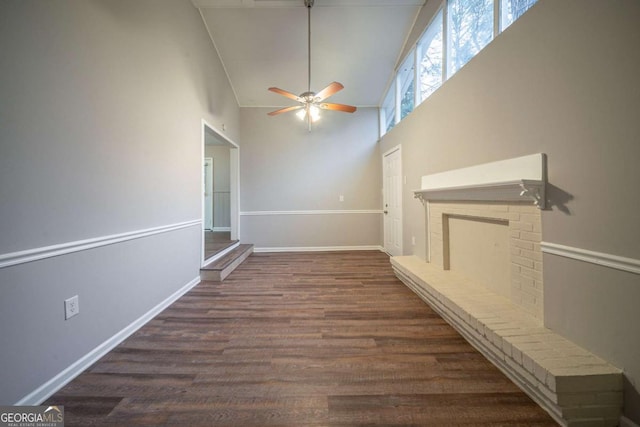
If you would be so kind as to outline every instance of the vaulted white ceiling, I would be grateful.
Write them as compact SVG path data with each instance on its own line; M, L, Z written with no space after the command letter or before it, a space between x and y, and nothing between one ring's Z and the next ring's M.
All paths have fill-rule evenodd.
M226 70L241 107L260 106L280 107L295 104L293 101L268 91L268 87L275 86L299 95L307 90L307 11L303 0L191 0L199 9ZM399 55L424 0L316 0L311 12L311 90L317 92L333 81L341 82L346 88L330 98L329 102L345 103L361 107L378 105L391 78Z

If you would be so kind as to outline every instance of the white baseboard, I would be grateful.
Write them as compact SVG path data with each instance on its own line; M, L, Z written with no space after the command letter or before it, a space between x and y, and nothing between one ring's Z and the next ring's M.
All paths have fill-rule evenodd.
M163 310L174 302L200 282L200 277L196 277L156 306L107 340L82 357L64 370L18 401L15 406L27 406L38 405L67 384L98 360L143 326Z
M619 427L640 427L640 425L627 418L628 417L621 416L620 419Z
M231 231L231 227L212 227L214 228L210 231L217 232L229 232Z
M384 251L384 250L381 246L371 245L367 245L363 246L334 246L312 247L260 247L254 248L254 252L258 253L259 252L314 252L337 251L367 251L371 250Z

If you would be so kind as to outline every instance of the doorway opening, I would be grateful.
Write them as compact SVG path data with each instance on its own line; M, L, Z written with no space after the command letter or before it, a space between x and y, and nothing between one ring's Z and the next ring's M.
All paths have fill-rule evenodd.
M222 256L239 244L239 231L238 227L239 203L238 193L239 179L239 146L203 120L202 125L202 220L203 229L202 238L201 265L203 266Z

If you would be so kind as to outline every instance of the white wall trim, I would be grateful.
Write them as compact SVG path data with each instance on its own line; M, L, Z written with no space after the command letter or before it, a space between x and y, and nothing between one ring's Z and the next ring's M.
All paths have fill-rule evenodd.
M264 253L269 252L314 252L337 251L360 251L377 250L383 252L385 251L381 246L375 245L366 245L362 246L337 246L315 247L260 247L254 248L254 252L258 253L260 252Z
M544 209L546 202L545 188L546 184L546 155L541 153L531 155L432 174L423 176L421 180L421 189L414 191L414 195L424 202L429 201L451 200L462 201L474 200L483 201L524 201L531 199L538 208Z
M378 209L373 209L371 210L301 210L279 211L248 211L240 212L240 216L258 216L281 215L323 215L346 214L382 214L382 210Z
M546 154L539 153L525 156L471 166L423 176L421 180L421 190L438 190L473 186L490 185L498 183L505 183L522 180L546 181Z
M541 248L542 252L582 261L598 265L612 268L636 274L640 274L640 260L636 259L623 257L606 253L599 252L548 242L541 242Z
M200 282L199 276L192 280L133 322L82 357L55 376L30 393L25 396L14 405L18 406L33 405L38 405L67 384L98 360L118 345L174 302Z
M241 233L240 230L240 146L221 131L207 122L205 119L201 119L201 160L205 157L206 134L207 128L211 130L216 136L229 145L230 151L229 167L230 179L230 227L231 239L236 240L240 240ZM201 213L203 219L205 207L204 204L204 176L202 176L201 183ZM201 242L201 266L204 265L205 259L204 227Z
M217 232L229 232L231 231L231 227L212 227L214 228L210 231Z
M34 261L72 253L122 242L155 235L194 226L199 225L203 222L199 219L128 232L59 244L4 254L0 255L0 268L3 268Z

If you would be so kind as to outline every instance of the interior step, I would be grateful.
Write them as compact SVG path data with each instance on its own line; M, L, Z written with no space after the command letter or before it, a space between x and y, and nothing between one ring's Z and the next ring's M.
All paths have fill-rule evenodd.
M232 272L248 257L252 254L254 246L253 244L241 244L220 258L206 265L200 269L200 274L201 280L214 281L223 281Z

